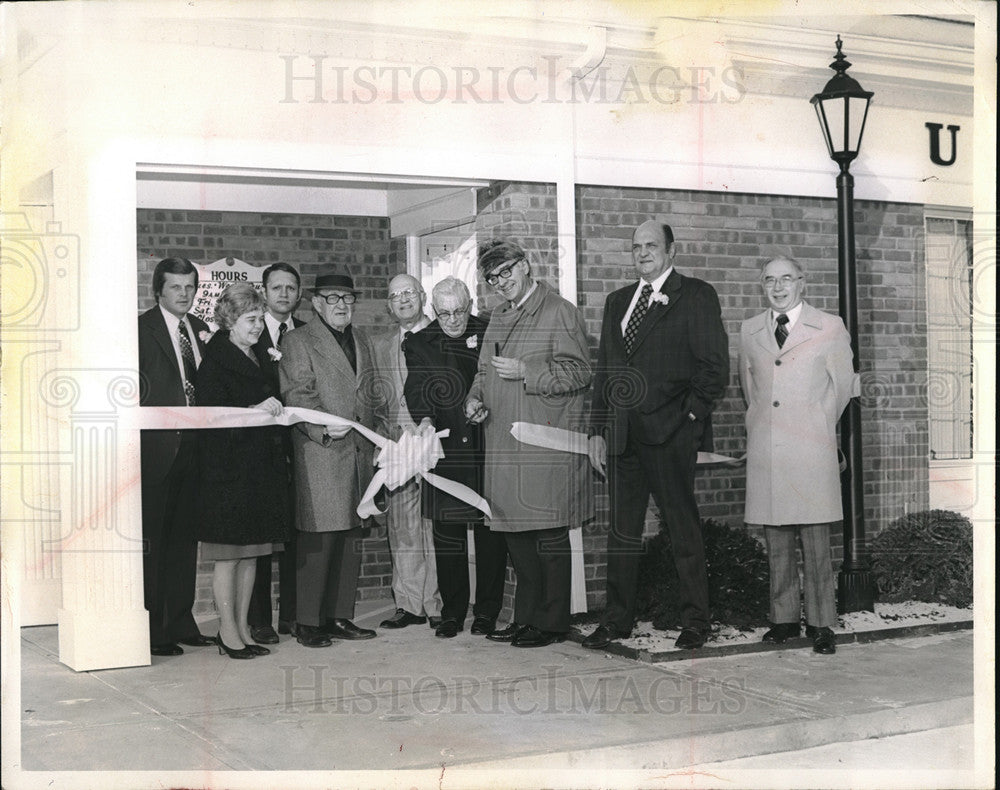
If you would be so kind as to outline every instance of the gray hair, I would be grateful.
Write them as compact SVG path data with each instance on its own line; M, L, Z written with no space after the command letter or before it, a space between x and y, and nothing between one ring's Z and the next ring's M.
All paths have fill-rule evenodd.
M437 297L451 296L462 299L465 305L470 305L472 300L470 292L466 284L461 280L453 276L448 276L433 286L432 293L432 305Z
M763 276L764 269L772 262L782 261L791 265L800 276L804 276L806 272L803 266L795 259L788 256L778 255L763 262L760 267L760 275Z

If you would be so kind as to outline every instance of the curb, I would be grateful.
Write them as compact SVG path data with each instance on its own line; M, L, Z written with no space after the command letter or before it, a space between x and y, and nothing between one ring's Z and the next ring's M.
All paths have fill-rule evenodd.
M805 637L799 637L780 644L769 644L761 642L743 643L712 647L708 646L694 650L679 650L675 649L654 652L647 649L635 648L613 642L602 652L647 663L659 663L689 659L696 657L700 659L785 650L812 648L812 641ZM867 631L836 634L836 645L865 644L890 639L911 638L973 629L973 620L923 624ZM573 629L567 636L568 641L580 643L585 636Z

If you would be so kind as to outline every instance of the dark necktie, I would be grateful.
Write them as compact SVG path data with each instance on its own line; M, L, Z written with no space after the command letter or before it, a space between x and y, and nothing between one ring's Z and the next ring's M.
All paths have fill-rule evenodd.
M178 331L178 340L184 367L183 386L188 406L196 406L194 379L196 371L196 363L190 338L185 323L181 320Z
M409 340L412 336L414 332L408 331L404 331L403 337L400 348L405 353L407 349L407 344Z
M281 342L288 328L287 323L283 322L279 324L277 344L280 347Z
M789 319L787 315L782 313L776 317L775 338L779 347L782 348L787 338L789 333L786 327L788 323Z
M647 311L649 300L652 293L652 286L646 282L643 287L638 300L630 317L625 328L624 341L627 353L631 355L641 321Z

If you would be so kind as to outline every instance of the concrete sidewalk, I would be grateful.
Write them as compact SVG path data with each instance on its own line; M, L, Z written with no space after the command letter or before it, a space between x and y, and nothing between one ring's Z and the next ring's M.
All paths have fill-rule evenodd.
M239 786L253 775L219 777L215 771L421 771L361 781L360 786L508 787L519 786L658 786L690 766L971 723L973 715L973 634L967 631L838 647L836 656L819 656L807 648L650 664L588 650L570 642L539 649L517 649L463 633L453 640L436 639L427 626L412 626L368 641L308 650L285 636L269 656L241 662L221 657L214 648L186 648L185 656L153 659L153 666L77 674L58 663L56 627L22 628L22 768L28 771L193 771L170 779L166 786ZM267 787L344 786L327 775L270 775ZM941 754L929 756L927 768L949 769L948 786L972 785L971 764L941 765ZM373 627L392 607L377 601L356 622ZM953 750L967 759L972 747Z

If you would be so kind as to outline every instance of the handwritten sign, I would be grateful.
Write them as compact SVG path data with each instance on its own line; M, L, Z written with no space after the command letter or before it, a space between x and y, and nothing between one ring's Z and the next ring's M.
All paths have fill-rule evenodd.
M190 312L210 325L213 331L218 328L213 319L216 300L229 285L240 282L250 283L259 290L263 290L262 277L264 267L255 266L229 256L206 265L196 265L199 273L199 284L193 307Z

